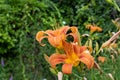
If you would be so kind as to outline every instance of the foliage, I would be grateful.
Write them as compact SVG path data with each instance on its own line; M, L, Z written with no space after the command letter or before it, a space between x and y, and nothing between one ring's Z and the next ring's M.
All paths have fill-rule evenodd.
M13 79L21 80L42 80L45 78L49 80L54 79L58 79L48 70L49 66L43 58L43 54L46 53L49 55L55 51L50 45L48 45L44 47L39 46L35 39L35 34L40 30L54 29L54 27L58 27L63 25L78 26L80 34L82 35L87 34L91 35L88 37L83 37L81 36L82 42L83 45L88 40L92 40L93 47L94 49L96 45L96 41L100 47L104 41L105 42L107 40L112 36L112 32L116 32L118 30L117 29L111 20L113 20L118 17L120 17L120 12L113 6L115 5L110 4L104 0L68 0L70 1L64 0L0 0L0 56L1 60L3 57L5 64L5 66L0 65L0 79L4 80L8 80L13 75ZM105 55L108 59L108 60L103 66L101 63L102 69L103 69L105 73L112 73L116 80L119 80L119 66L120 56L116 57L116 62L112 62L110 57L109 55ZM97 70L86 71L86 73L88 80L97 80L101 79L106 80L106 74L103 73L102 76ZM103 29L104 30L100 33L96 33L90 34L90 32L85 26L90 23L91 24L95 24ZM107 52L102 53L101 51L100 55L105 54L109 54L110 52L105 51ZM46 39L44 42L48 44ZM119 0L116 0L119 5ZM112 65L111 67L108 65Z
M61 21L57 21L57 17L59 18L60 16L56 16L59 14L54 6L51 7L52 3L53 4L51 1L47 1L27 0L1 0L0 3L0 19L0 33L1 31L0 37L1 35L0 43L2 46L0 50L0 54L9 53L10 50L11 52L13 47L14 49L19 48L20 44L19 46L17 44L18 44L22 41L19 40L25 35L29 35L30 36L32 34L30 29L35 29L37 30L42 29L46 29L52 27L50 26L55 26L56 23ZM19 47L16 47L16 45L18 46ZM49 4L46 3L49 2ZM35 35L35 32L34 33Z

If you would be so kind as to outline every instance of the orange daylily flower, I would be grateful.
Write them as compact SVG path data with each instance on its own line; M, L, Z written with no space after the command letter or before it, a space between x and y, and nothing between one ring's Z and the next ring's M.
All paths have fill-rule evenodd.
M87 48L86 46L80 46L76 44L71 44L67 42L63 41L62 40L63 46L64 44L63 48L65 52L65 54L61 54L57 53L52 54L49 58L49 60L48 60L51 65L51 67L55 68L57 64L63 63L62 68L62 72L66 74L71 74L72 72L72 67L79 66L77 65L81 62L84 63L87 67L89 69L93 67L94 63L94 59L90 54L90 53Z
M46 45L41 43L42 39L47 38L48 38L48 40L51 45L60 49L63 47L62 44L62 40L66 40L66 38L68 35L72 35L74 39L73 43L74 42L78 42L78 37L77 33L78 33L77 27L73 27L66 26L62 27L59 29L54 30L40 31L36 34L36 39L39 43L40 41L40 44L44 46L44 45ZM68 30L71 30L71 33L67 34Z
M103 29L95 25L88 24L86 27L87 29L91 29L89 30L93 33L96 31L101 32L102 30Z

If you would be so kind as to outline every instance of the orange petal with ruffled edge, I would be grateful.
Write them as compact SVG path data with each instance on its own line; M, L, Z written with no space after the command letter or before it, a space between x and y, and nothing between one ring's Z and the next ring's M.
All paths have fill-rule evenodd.
M71 74L72 72L72 66L74 65L70 64L63 64L62 68L62 72L65 74Z
M39 31L36 35L36 39L39 43L40 39L44 36L44 31Z
M79 56L82 52L86 50L88 48L85 46L80 46L76 44L77 45L73 45L74 49L74 52Z
M74 39L73 43L74 42L78 42L79 44L79 40L80 34L79 36L78 28L74 26L73 26L69 28L71 29L70 30L73 32L68 35L72 35Z
M80 52L81 53L87 49L87 46L80 46L80 50L79 48Z
M61 44L61 38L59 38L60 36L56 37L49 37L48 40L51 45L55 47L58 47L59 46L60 48Z
M48 37L43 35L46 33L43 31L39 31L36 35L36 40L41 44L39 45L45 46L45 44L41 43L42 39L43 39Z
M65 54L61 54L56 53L52 54L49 58L49 62L53 68L55 68L57 64L63 63L66 58L66 55Z
M56 36L55 31L51 30L46 30L45 33L49 36Z
M51 45L58 48L59 49L63 48L62 41L63 40L65 40L65 35L61 35L61 36L52 37L48 37L48 40Z
M74 49L72 44L65 41L62 41L63 47L64 50L67 55L67 56L71 56L72 53L74 53Z
M70 28L69 26L64 26L60 28L60 34L66 34L67 32Z
M83 52L79 58L81 62L85 64L86 65L88 69L92 68L94 64L94 60L93 56L89 55L91 54L85 53Z
M70 28L73 33L74 33L78 32L78 28L74 26L71 26Z

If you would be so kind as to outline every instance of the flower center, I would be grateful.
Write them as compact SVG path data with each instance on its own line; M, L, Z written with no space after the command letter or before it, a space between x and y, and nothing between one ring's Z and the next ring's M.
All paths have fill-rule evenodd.
M70 54L72 55L68 55L67 59L65 59L65 63L72 64L74 65L72 66L77 66L79 63L79 57L74 53Z

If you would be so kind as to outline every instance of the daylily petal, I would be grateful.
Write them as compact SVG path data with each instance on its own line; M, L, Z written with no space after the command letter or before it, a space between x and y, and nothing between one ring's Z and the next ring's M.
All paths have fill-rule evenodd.
M51 45L55 47L60 46L61 42L61 39L58 37L49 37L48 40ZM59 39L58 40L58 38L59 38Z
M65 41L62 41L63 45L63 48L65 52L67 55L68 56L70 56L73 52L74 54L74 50L73 45Z
M62 44L62 40L65 40L65 36L63 35L59 36L53 37L48 37L48 40L51 45L60 49L63 47Z
M87 47L85 46L80 46L80 53L81 53L87 49Z
M65 54L61 54L55 53L51 55L49 59L49 61L52 67L55 68L57 64L63 63L66 57L66 55Z
M86 50L87 48L88 47L84 46L73 45L74 49L74 52L79 56L82 52Z
M39 31L36 35L36 39L40 44L41 45L43 46L46 45L41 43L42 39L47 38L47 36L44 36L45 32L43 31Z
M66 74L71 74L72 72L72 66L74 65L70 64L63 64L62 68L62 72Z
M44 32L49 36L56 36L56 35L53 30L48 30Z
M94 59L90 54L86 53L83 52L80 57L80 61L86 65L88 69L92 68L94 64Z
M43 38L44 35L44 31L39 31L36 35L36 40L39 42L42 36Z
M67 34L67 36L66 37L70 35L74 38L74 41L72 42L78 42L79 40L79 36L77 27L72 26L72 27L65 26L66 28L65 30L64 28L64 34L66 34L68 30L71 30L71 33ZM61 31L62 32L63 34L63 31Z
M70 28L69 26L62 26L64 27L60 28L60 34L66 34L67 32Z
M72 42L79 42L80 34L79 36L78 28L73 26L69 29L71 29L72 33L69 34L72 35L74 37L74 41Z
M78 31L77 27L74 26L70 27L70 28L73 33L77 33Z
M53 31L54 30L48 30L45 32L48 36L48 40L51 45L60 49L61 47L62 49L62 40L65 40L67 31L69 31L67 30L71 28L69 26L65 26L61 28Z

